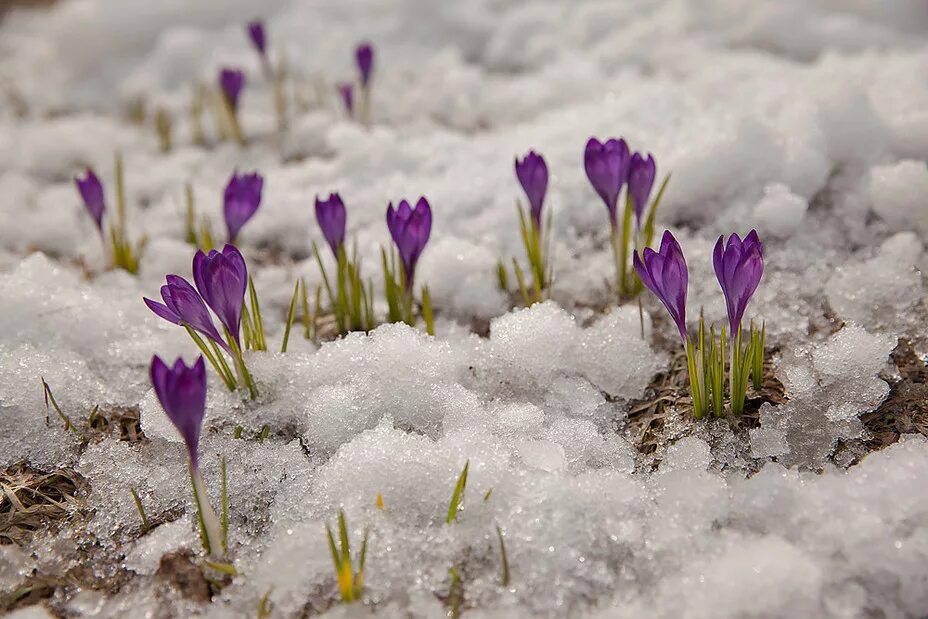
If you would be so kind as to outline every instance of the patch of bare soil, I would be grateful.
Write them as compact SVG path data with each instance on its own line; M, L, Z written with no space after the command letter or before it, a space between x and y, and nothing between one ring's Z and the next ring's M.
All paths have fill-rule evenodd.
M59 469L50 473L43 473L34 469L25 463L19 463L8 468L0 473L0 544L16 544L21 546L29 542L40 531L54 530L77 513L82 505L79 496L85 494L89 486L83 477L71 469Z
M835 452L850 455L846 459L849 465L855 464L868 454L882 449L897 442L903 434L920 434L928 438L928 368L923 360L918 356L912 343L906 339L900 339L891 357L898 371L898 377L890 378L890 393L877 409L859 416L869 433L866 438L853 441L841 442Z
M644 398L629 402L628 421L619 431L636 449L636 471L652 471L657 468L667 446L686 436L698 436L708 442L714 451L735 448L740 459L750 461L748 430L759 426L759 409L764 402L776 405L786 402L784 386L775 378L773 362L775 351L767 350L762 386L756 391L749 382L744 413L740 417L728 413L725 417L696 420L693 415L692 399L689 393L686 355L681 348L672 353L668 369L655 375L647 389ZM667 348L676 344L662 340L654 344ZM730 440L732 433L736 441Z

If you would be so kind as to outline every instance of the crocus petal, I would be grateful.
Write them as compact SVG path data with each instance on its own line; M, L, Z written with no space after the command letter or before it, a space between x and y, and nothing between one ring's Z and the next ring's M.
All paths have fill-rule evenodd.
M192 467L196 469L198 465L197 450L205 408L207 383L204 362L202 356L189 369L179 357L173 366L169 368L156 354L152 360L150 372L152 384L163 409L180 434L187 447Z
M86 209L90 214L99 230L102 230L102 221L105 210L105 200L103 187L100 180L92 170L87 169L84 178L75 177L74 180Z
M743 240L736 234L731 234L726 244L721 236L713 249L713 266L725 299L731 334L735 335L740 327L745 310L758 285L763 273L763 245L754 229Z
M223 93L233 110L237 110L240 93L244 86L245 82L245 77L243 72L236 69L224 68L220 71L219 84Z
M373 59L374 53L372 45L368 43L361 43L356 49L355 53L357 65L361 78L361 84L366 88L370 80L373 68Z
M684 342L687 340L686 329L686 302L688 282L688 271L684 256L678 242L668 230L664 232L659 253L645 247L641 258L635 253L633 263L642 283L659 298L673 319Z
M343 83L338 85L338 89L342 99L343 105L348 116L351 117L353 114L353 85L349 83Z
M616 219L618 197L628 175L629 152L626 142L622 139L611 139L602 144L595 138L590 138L586 145L584 156L584 165L587 176L594 189L604 202L609 212L611 224L615 225Z
M331 193L326 200L315 199L315 210L317 222L320 227L327 242L332 250L333 254L337 257L339 252L339 248L343 245L345 237L346 219L346 211L343 201L338 193Z
M228 234L229 242L234 242L240 230L256 212L260 205L263 186L263 178L259 173L241 174L234 173L227 185L224 192L224 216Z
M518 157L515 161L515 169L517 177L528 199L533 219L538 230L541 226L541 213L548 182L548 170L544 158L531 150L520 162Z
M142 297L145 303L155 314L171 323L179 325L183 323L182 322L179 316L165 305L155 301L146 297Z
M628 169L628 190L636 220L637 226L640 230L642 216L650 195L656 175L656 165L652 155L648 155L646 160L641 154L636 152L631 157Z
M412 288L416 264L430 236L432 221L432 214L429 202L421 196L413 210L407 201L403 199L395 210L391 203L387 211L387 223L403 264L407 287Z
M265 56L266 50L266 35L263 21L259 20L255 20L247 24L247 32L250 39L255 48L262 57Z
M206 303L216 314L220 321L230 333L235 341L239 343L239 333L242 309L247 283L247 269L243 258L238 250L233 245L227 244L221 252L212 249L208 255L199 250L194 258L193 265L194 280L197 289Z

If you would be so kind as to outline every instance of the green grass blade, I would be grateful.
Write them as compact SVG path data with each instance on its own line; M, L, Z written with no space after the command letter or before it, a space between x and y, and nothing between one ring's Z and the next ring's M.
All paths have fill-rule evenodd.
M288 312L281 348L281 353L285 353L287 350L288 341L294 320L297 303L300 287L300 281L297 279Z
M435 334L434 323L434 319L429 289L426 285L422 289L422 315L426 325L426 330L429 335L434 336Z
M498 536L500 547L502 570L502 582L503 586L508 586L510 581L510 571L506 548L503 535L500 527L498 525L496 529Z
M469 467L469 460L467 460L463 469L458 479L451 498L446 519L446 524L450 524L456 519L457 514L463 503L463 496L466 486L467 478Z

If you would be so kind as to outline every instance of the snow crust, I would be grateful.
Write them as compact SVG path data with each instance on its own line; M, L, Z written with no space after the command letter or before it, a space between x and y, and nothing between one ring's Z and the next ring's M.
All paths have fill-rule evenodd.
M39 536L24 550L0 545L0 594L14 590L28 574L81 562L73 539L88 535L137 578L113 594L84 589L63 603L72 617L252 617L268 591L275 617L445 617L452 565L462 576L465 617L863 617L928 616L928 443L913 435L850 466L835 455L837 445L868 437L860 415L878 408L899 376L889 358L902 337L925 359L928 160L928 5L918 0L742 0L598 2L269 1L262 3L273 59L284 53L312 95L282 141L275 136L271 88L242 30L257 5L240 1L88 0L6 13L0 30L0 468L24 461L42 471L71 466L88 480L87 520ZM378 291L379 246L389 240L384 218L387 202L426 195L436 211L432 236L419 267L437 309L437 338L400 324L319 345L292 336L289 353L248 353L261 395L255 403L226 392L212 374L201 452L207 486L218 500L220 453L228 461L231 553L239 574L208 606L165 591L155 576L163 553L199 549L182 445L149 387L150 355L191 360L197 351L182 330L150 314L140 297L155 296L166 272L189 276L193 250L183 240L184 183L192 182L199 212L221 231L220 193L232 170L259 170L266 179L263 205L240 238L265 311L270 349L278 347L294 280L321 283L309 243L324 243L311 215L313 196L338 190L348 206L348 230ZM707 424L661 448L653 470L642 466L637 446L620 433L635 402L656 398L649 384L671 364L675 333L655 300L644 294L644 339L636 304L615 307L603 281L613 278L605 212L583 174L582 147L589 136L625 136L635 148L654 152L660 176L673 175L656 221L679 237L690 266L690 315L721 322L726 311L710 263L717 235L757 228L765 243L766 273L746 318L764 321L785 403L760 407L759 425L738 439L727 425ZM554 300L514 311L496 280L496 260L523 256L513 201L522 198L511 163L531 147L545 155L552 176L545 207L553 212ZM130 234L148 236L140 274L106 271L97 233L81 206L71 178L90 164L111 191L114 152L125 158ZM191 145L188 108L193 81L212 82L223 65L241 65L249 76L240 113L249 148L218 144L208 122L209 149ZM67 414L85 420L92 409L139 409L146 442L131 445L112 437L85 445L44 410L42 376ZM340 606L324 530L343 508L355 549L370 530L364 605ZM330 86L352 76L352 44L372 40L377 52L370 129L345 119ZM176 148L160 154L153 129L126 118L132 100L171 112ZM444 520L457 475L470 462L464 509L453 526ZM143 536L130 486L161 524ZM512 577L503 587L497 525L504 538ZM10 616L45 617L33 606ZM265 423L271 436L254 440Z

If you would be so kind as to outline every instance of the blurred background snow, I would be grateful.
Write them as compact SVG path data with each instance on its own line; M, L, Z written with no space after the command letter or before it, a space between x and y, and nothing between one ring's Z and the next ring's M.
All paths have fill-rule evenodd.
M142 304L171 272L188 275L192 251L183 241L183 187L192 182L200 211L220 230L221 191L231 171L258 169L266 178L263 206L240 237L270 322L268 338L277 343L295 277L319 282L309 243L321 239L311 209L314 195L340 191L365 265L377 265L387 202L427 195L435 212L433 234L420 266L439 314L437 339L398 325L316 346L292 340L290 353L252 356L263 398L252 406L212 385L204 443L208 483L217 484L216 453L230 459L232 537L239 576L209 608L160 594L148 578L109 595L87 589L66 602L72 616L251 616L269 588L276 616L297 617L327 608L335 587L323 527L344 506L354 536L371 527L365 610L334 608L330 616L444 617L451 565L463 574L466 617L918 617L928 615L927 444L915 436L843 470L831 459L836 443L864 436L860 416L885 399L897 338L911 339L925 358L924 244L928 238L928 4L922 0L843 0L429 1L61 0L41 9L9 8L0 22L0 467L28 458L36 467L75 466L91 483L88 531L138 575L151 575L163 552L196 546L180 448L146 383L149 357L196 353L182 331L157 319ZM612 275L605 212L584 176L581 150L588 136L623 136L674 175L657 218L680 238L690 264L690 311L718 321L725 312L709 260L716 236L757 228L765 242L767 271L748 314L765 320L788 403L761 409L761 426L750 432L751 467L717 445L736 440L726 425L668 446L655 473L635 467L635 447L615 432L668 356L640 340L637 308L616 308L602 317L589 310L609 299L602 280ZM545 155L551 174L547 205L554 213L555 302L509 313L508 299L496 288L495 261L522 252L512 202L521 196L511 163L531 147ZM71 180L89 164L111 185L114 152L125 158L131 232L149 237L139 277L111 271L87 280L77 262L101 269L99 241ZM189 108L194 81L211 83L226 64L248 73L240 114L250 147L191 144ZM79 452L72 436L45 425L39 375L49 381L64 409L77 415L95 405L140 407L148 443L134 447L109 439ZM317 96L281 140L274 132L273 92L244 33L245 21L265 18L272 59L283 57ZM353 78L353 46L364 39L376 46L372 125L368 130L341 115L333 84ZM69 531L35 541L26 557L2 550L16 574L78 558L62 550ZM151 513L187 513L135 542L120 533L138 518L127 486L135 485ZM466 509L452 528L442 521L456 476L470 459ZM157 106L170 111L175 148L162 155L149 117ZM495 525L505 532L513 581L502 588ZM261 444L231 439L236 424L255 430L268 423L273 437ZM129 116L140 101L150 115L141 126ZM0 570L0 592L19 580ZM488 338L471 333L472 325L490 323Z

